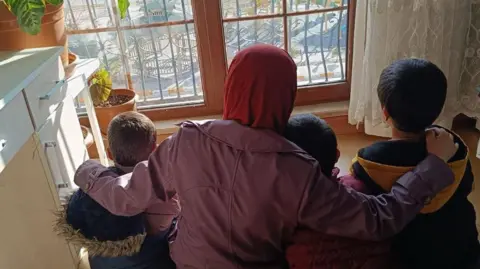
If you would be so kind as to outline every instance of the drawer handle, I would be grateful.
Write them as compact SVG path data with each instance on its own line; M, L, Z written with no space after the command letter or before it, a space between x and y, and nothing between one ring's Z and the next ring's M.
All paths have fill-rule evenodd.
M55 141L51 141L49 142L45 142L45 144L44 144L46 148L54 148L58 145L57 144Z
M45 154L46 153L49 148L55 148L57 147L57 143L54 141L49 141L44 143L45 150ZM69 184L64 182L65 183L56 183L56 187L59 189L62 189L69 188ZM54 173L53 168L47 154L44 155L46 155L47 164L50 171L50 172ZM53 174L54 181L56 181L55 177Z
M39 97L40 100L49 100L54 93L60 88L64 85L65 81L66 80L62 79L55 82L56 84L49 92L44 95Z
M5 148L7 144L7 140L3 139L0 139L0 152Z
M69 184L67 183L63 183L61 184L57 184L57 188L60 189L69 189Z

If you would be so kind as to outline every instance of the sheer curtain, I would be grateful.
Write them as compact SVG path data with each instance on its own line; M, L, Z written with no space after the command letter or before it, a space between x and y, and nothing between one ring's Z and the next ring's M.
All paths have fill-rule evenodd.
M428 59L438 65L445 73L449 82L447 100L445 108L437 123L450 128L454 116L461 112L462 108L461 102L463 94L460 90L461 77L471 81L472 76L479 80L479 71L480 51L475 51L478 56L474 63L465 63L464 58L467 34L470 24L470 12L473 0L358 0L356 13L351 95L349 113L349 123L357 125L363 122L366 134L389 137L392 131L383 123L381 110L376 91L379 76L383 68L396 59L408 57L419 57ZM476 74L464 72L468 65L476 65ZM480 36L476 35L477 47Z
M472 1L471 10L470 23L466 40L466 46L462 68L460 83L460 89L461 97L460 101L462 105L463 111L466 115L477 118L480 118L480 46L480 0ZM477 130L480 126L480 121L477 121Z
M477 129L480 129L480 103L480 0L472 1L471 7L471 11L469 20L470 22L466 40L466 47L462 67L462 71L460 81L460 100L462 107L462 113L477 119ZM476 154L477 158L480 158L480 141L479 141Z

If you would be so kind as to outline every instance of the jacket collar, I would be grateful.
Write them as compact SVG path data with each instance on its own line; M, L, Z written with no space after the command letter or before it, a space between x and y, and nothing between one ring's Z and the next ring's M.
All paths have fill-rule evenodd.
M357 155L358 159L363 159L371 163L382 165L397 167L413 167L425 159L428 154L426 147L426 142L424 138L418 141L398 140L391 140L378 142L371 145L360 150ZM432 126L435 127L444 129L452 135L455 143L457 143L459 147L456 153L449 161L449 164L460 161L466 162L468 159L468 154L469 150L465 142L461 139L459 135L447 129L437 126Z
M136 166L129 167L131 166L123 166L119 164L115 163L115 167L119 169L125 173L125 174L133 172L133 170L135 167Z

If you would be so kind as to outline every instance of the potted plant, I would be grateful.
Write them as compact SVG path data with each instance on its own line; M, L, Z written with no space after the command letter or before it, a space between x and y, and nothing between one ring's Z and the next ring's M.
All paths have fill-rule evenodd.
M66 67L65 65L65 77L66 79L70 78L73 74L75 70L78 63L79 58L78 55L75 54L71 52L68 52L68 63Z
M93 136L89 128L85 126L81 125L81 129L84 141L84 143L88 151L89 151L90 147L93 145L94 141Z
M94 73L89 80L89 87L97 118L100 129L103 134L107 134L108 125L115 116L121 113L129 111L136 111L136 95L135 91L128 89L112 89L112 81L109 72L103 68Z
M63 0L0 0L0 37L0 50L19 50L29 48L56 46L64 46L65 50L61 57L65 67L68 63L68 53L67 38L65 28L65 19L63 5ZM129 4L129 0L117 0L121 18L125 17Z

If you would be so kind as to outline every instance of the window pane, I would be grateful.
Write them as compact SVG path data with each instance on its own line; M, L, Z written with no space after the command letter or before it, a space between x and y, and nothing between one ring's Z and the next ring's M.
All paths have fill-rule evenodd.
M349 5L348 4L348 0L287 0L287 9L289 13L292 12L298 12L310 10L319 10L338 7L345 6Z
M66 19L65 20L66 26L68 30L87 29L101 28L110 27L114 27L114 19L112 10L109 8L110 0L65 0L64 2Z
M138 107L167 106L203 102L203 93L198 58L195 29L192 23L181 23L186 20L191 22L192 16L191 0L131 0L126 19L122 20L118 31L112 30L100 29L98 33L91 32L98 28L110 27L115 29L115 18L109 19L109 15L113 17L111 0L66 0L67 21L75 25L70 29L90 29L87 34L69 34L69 49L83 58L98 58L103 66L111 73L114 88L127 88L126 74L129 73L134 88L138 95ZM172 26L144 27L149 24L167 22L176 22ZM83 103L79 99L79 106Z
M140 97L140 102L139 107L158 105L177 105L185 103L203 101L203 95L197 51L197 46L195 32L193 23L188 25L177 25L169 27L159 27L142 29L130 30L124 32L124 36L126 40L128 65L130 69L133 83L136 90ZM188 35L186 27L188 27Z
M193 20L191 0L131 0L127 18L121 20L121 25L142 25L151 23L172 22L188 20ZM115 27L115 21L112 4L118 1L104 0L65 0L66 25L68 30L91 29L111 27Z
M138 95L138 107L165 105L176 105L203 101L203 94L193 25L188 25L190 35L186 34L185 24L171 27L169 39L168 27L151 28L125 31L124 36L126 40L126 55L125 60L130 69L133 86ZM98 58L111 75L114 88L125 88L127 84L125 77L126 72L119 48L118 36L114 31L105 33L74 35L69 36L69 50L83 58Z
M233 22L224 23L224 30L225 44L228 63L230 63L236 53L240 50L255 44L261 43L274 45L283 48L284 46L284 30L282 18L275 18L273 19L264 19Z
M260 15L277 14L283 12L283 6L282 0L222 0L223 18L232 18L249 16Z
M124 88L126 85L122 61L120 55L118 36L116 32L104 32L100 33L70 35L68 38L68 45L70 51L78 55L80 59L91 58L98 58L103 66L109 71L112 78L113 87L120 87Z
M297 65L297 76L299 85L305 85L345 80L347 40L347 12L342 10L333 12L296 16L292 16L287 18L288 23L289 51Z
M121 21L121 25L141 25L155 23L184 21L193 19L193 13L191 4L191 0L135 0L130 0L130 6L128 10L128 17Z
M115 88L125 88L126 86L125 75L124 77L125 72L120 55L118 37L116 32L104 32L102 33L83 34L75 35L69 35L68 42L69 50L78 55L80 59L93 58L98 58L103 66L109 71L112 78L113 86ZM80 95L77 100L77 112L84 112L83 107L83 101Z

